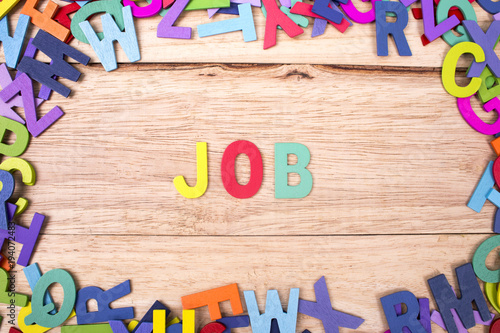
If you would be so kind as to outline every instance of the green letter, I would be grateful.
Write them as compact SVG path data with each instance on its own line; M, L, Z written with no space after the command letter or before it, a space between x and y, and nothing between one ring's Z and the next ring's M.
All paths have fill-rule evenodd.
M312 174L306 168L310 161L310 153L307 147L298 143L275 143L275 198L302 198L307 196L311 191L313 183ZM288 185L288 173L298 173L301 179L299 184L295 186ZM288 165L288 154L293 154L297 156L297 163L294 165Z

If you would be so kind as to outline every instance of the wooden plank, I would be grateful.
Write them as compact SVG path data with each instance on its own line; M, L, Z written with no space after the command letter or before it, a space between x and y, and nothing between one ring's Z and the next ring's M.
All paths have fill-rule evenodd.
M288 38L282 30L278 32L278 46L263 51L265 20L259 8L253 8L254 18L257 31L258 41L244 44L241 32L239 32L204 38L198 38L196 26L204 23L232 18L234 16L221 14L215 16L213 20L208 19L207 11L194 11L184 12L175 25L194 28L192 40L160 39L156 37L157 24L162 20L160 16L143 19L136 19L135 23L142 57L141 62L148 63L279 63L306 64L340 64L386 66L437 67L441 67L443 59L450 47L441 39L423 47L420 38L423 33L423 20L415 20L411 14L405 33L413 55L412 57L400 57L391 38L388 57L377 57L376 52L375 24L356 24L343 34L329 25L324 35L311 38L312 22L303 34L293 39ZM485 30L492 20L492 15L485 13L475 2L474 7L480 26ZM74 40L72 45L92 57L92 62L98 62L97 57L89 45ZM129 63L121 47L117 47L117 58L119 62ZM367 10L371 7L370 2L355 1L356 5L361 11ZM469 66L471 57L463 57L460 62L460 66ZM20 4L12 17L16 22L21 6ZM100 22L96 17L94 26L99 30ZM46 1L40 1L39 9L45 8ZM3 52L0 52L0 62L4 61ZM61 4L67 4L63 1L55 1ZM37 29L33 29L32 35Z
M456 288L455 268L470 261L475 248L490 235L444 235L340 237L323 236L285 237L208 237L45 235L40 240L34 260L38 262L43 273L55 268L67 269L76 280L78 288L94 285L107 289L128 279L132 279L132 294L113 303L113 307L134 306L137 319L141 317L155 300L159 299L172 309L175 315L181 316L181 296L238 282L240 292L254 289L262 312L264 308L266 290L278 288L283 305L287 307L289 288L300 287L300 299L315 300L313 283L324 275L327 283L334 308L364 318L365 322L356 332L383 332L388 327L378 298L400 290L409 290L418 297L431 297L431 309L437 308L427 285L427 279L442 273L446 275L450 284ZM312 332L323 332L321 322L300 314L297 333L307 328ZM198 329L210 321L205 307L196 311ZM23 273L17 273L16 288L18 292L29 292ZM52 288L52 294L56 302L62 301L62 288ZM223 316L231 315L229 305L223 302ZM481 325L468 332L486 332ZM442 332L437 326L433 325L433 332ZM248 328L234 332L251 332ZM0 316L7 310L0 307Z
M82 82L69 85L76 90L72 98L65 100L57 96L42 107L42 114L58 103L67 115L38 138L33 139L23 158L33 163L38 173L36 187L18 189L34 202L21 220L27 224L35 211L51 216L45 232L53 234L222 235L284 235L460 233L491 233L494 206L488 202L480 215L467 208L466 204L488 161L494 158L488 137L475 132L460 116L453 98L443 91L438 73L363 71L325 66L295 65L238 66L212 65L166 65L136 66L132 65L106 76L98 65L87 68ZM220 179L220 165L223 152L230 142L241 139L252 141L259 147L264 160L264 179L261 189L252 199L234 199L225 190ZM274 199L274 146L275 142L300 142L311 150L312 158L309 168L315 178L311 195L299 200ZM197 141L207 141L209 149L209 188L200 199L185 199L175 190L172 180L183 174L193 186L196 173L195 146ZM241 183L245 183L249 178L248 162L242 157L237 168Z

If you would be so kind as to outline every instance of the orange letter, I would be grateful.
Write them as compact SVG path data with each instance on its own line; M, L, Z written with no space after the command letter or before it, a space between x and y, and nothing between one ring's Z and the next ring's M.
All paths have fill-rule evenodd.
M21 14L27 15L31 17L31 22L38 27L43 30L44 30L65 43L66 39L70 36L70 30L65 27L52 19L55 15L58 8L58 5L52 1L49 1L44 11L42 12L38 11L36 8L38 4L39 0L27 0L21 12Z
M192 309L208 305L208 308L210 315L212 321L222 318L219 306L219 302L230 300L233 315L241 314L243 311L239 291L236 283L222 287L186 296L181 298L183 309Z

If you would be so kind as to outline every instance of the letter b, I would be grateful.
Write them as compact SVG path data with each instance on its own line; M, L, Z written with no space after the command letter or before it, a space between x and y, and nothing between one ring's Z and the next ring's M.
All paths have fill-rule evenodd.
M283 199L286 198L302 198L308 195L312 189L313 183L312 173L306 168L310 161L310 153L307 147L299 143L275 143L275 198ZM288 185L288 173L297 173L300 177L300 183L294 186ZM297 163L293 165L288 164L288 154L293 154L297 156Z

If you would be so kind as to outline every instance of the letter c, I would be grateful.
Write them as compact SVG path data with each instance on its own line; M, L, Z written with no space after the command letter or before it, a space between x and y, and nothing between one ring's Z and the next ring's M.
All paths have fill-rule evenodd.
M479 90L482 80L477 77L472 78L470 82L467 86L463 87L457 85L455 79L455 75L457 63L461 55L468 53L472 54L474 57L476 62L481 62L485 61L485 54L482 48L478 44L470 42L463 42L457 44L450 49L444 60L442 70L442 79L443 85L446 91L453 96L463 98L473 95Z

